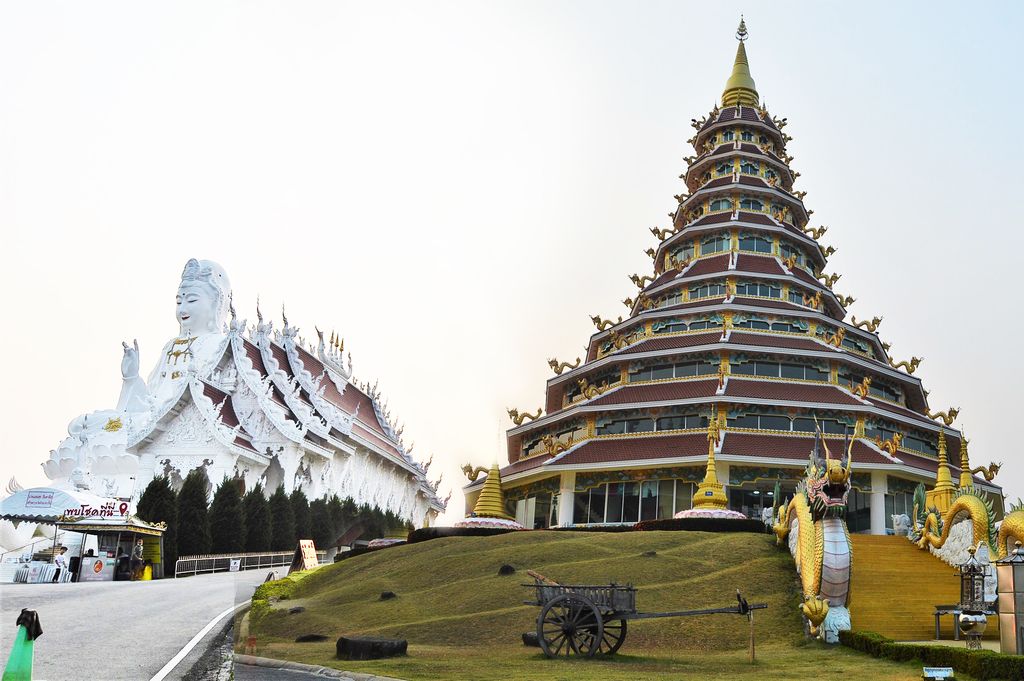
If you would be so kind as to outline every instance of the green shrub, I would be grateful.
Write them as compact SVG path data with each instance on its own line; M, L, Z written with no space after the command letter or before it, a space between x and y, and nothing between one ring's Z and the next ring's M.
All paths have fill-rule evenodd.
M491 536L520 530L501 528L471 527L464 528L454 527L427 527L414 530L408 534L407 543L411 544L443 537L460 536Z
M1001 679L1016 681L1024 679L1024 657L1002 654L986 650L974 651L959 647L923 644L898 643L888 638L872 632L840 631L839 635L840 643L852 649L878 657L898 662L918 660L926 666L951 667L957 672L971 675L982 681Z

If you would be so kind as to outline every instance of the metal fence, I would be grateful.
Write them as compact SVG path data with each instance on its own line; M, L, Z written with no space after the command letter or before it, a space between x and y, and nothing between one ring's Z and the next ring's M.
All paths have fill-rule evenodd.
M231 562L235 560L239 561L238 571L286 566L290 566L295 551L281 552L197 555L178 558L176 562L174 576L179 577L208 573L229 571L231 567ZM326 551L317 551L318 560L323 563L326 558Z

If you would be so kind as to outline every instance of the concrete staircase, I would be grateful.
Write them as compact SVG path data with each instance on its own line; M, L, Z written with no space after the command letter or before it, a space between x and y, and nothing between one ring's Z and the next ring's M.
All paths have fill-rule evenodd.
M904 537L852 534L852 564L850 605L852 628L856 631L872 631L900 641L930 640L934 638L934 606L938 604L956 604L960 596L960 581L955 569L924 550L919 549ZM942 621L942 638L952 638L953 616L943 616ZM995 618L990 618L989 631L995 628Z

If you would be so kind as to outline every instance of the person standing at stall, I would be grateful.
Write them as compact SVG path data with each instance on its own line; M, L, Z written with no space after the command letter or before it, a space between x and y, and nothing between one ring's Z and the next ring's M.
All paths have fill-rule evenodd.
M130 568L131 566L131 580L134 581L141 578L144 565L143 553L144 549L144 544L143 539L139 538L132 550Z
M66 559L64 554L67 552L67 547L61 546L58 554L54 557L54 561L56 568L52 582L58 582L63 571L67 569Z

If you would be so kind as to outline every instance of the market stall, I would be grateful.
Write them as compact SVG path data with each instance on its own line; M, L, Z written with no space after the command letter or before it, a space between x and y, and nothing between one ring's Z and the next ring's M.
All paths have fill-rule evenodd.
M80 542L77 555L64 557L68 567L60 573L58 581L108 581L135 578L160 578L163 574L163 533L166 528L163 524L151 524L130 515L128 501L101 497L83 492L46 487L22 490L0 501L0 518L16 522L31 522L54 526L54 549L58 530L62 529L88 536L95 536L97 548L86 551L86 541ZM31 582L47 582L55 580L56 568L52 561L24 560L22 556L8 556L5 560L17 562L14 572L14 581ZM143 565L137 565L133 576L131 558L133 549L140 538L143 543Z

